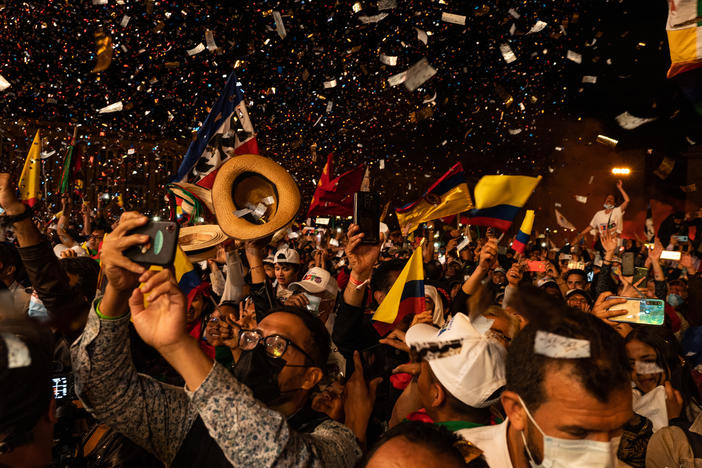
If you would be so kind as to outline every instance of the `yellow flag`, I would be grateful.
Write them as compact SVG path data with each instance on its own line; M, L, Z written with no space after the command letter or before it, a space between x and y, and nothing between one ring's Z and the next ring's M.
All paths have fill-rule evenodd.
M38 129L25 162L21 175L19 183L20 199L24 201L30 206L34 206L41 197L41 145L40 132Z

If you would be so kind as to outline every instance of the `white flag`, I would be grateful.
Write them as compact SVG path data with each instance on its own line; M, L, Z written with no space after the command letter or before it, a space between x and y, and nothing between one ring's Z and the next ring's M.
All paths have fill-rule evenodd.
M554 209L556 218L557 224L565 229L576 230L575 226L571 223L556 209Z

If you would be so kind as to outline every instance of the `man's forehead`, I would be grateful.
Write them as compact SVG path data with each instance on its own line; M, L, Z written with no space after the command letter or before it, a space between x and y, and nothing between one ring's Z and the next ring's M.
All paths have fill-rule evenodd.
M613 431L618 429L630 419L632 411L632 401L631 390L626 385L611 391L607 402L602 402L586 390L578 377L574 373L575 369L572 365L547 366L544 380L545 400L536 412L540 416L534 416L541 421L550 420L549 426L556 427L570 426L591 430Z
M265 317L258 325L258 328L263 331L265 336L272 334L280 334L289 338L302 337L307 331L301 319L293 314L285 312L274 312Z

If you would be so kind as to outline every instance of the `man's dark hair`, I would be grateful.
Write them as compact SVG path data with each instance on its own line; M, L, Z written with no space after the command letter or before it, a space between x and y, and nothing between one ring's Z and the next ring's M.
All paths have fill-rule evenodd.
M586 283L587 281L587 275L585 271L581 269L571 269L566 272L565 277L566 282L571 275L580 275Z
M405 261L395 260L391 260L380 264L374 271L371 278L371 288L373 292L377 291L387 293L393 285L394 281L392 277L392 272L401 272L406 263Z
M65 272L78 276L78 283L76 287L90 302L95 297L99 272L99 266L96 261L89 257L67 257L60 260L60 264Z
M316 366L325 371L331 348L331 340L328 332L323 322L306 309L290 306L282 306L271 309L269 313L284 312L294 315L301 319L304 325L309 330L310 334L305 343L305 349L313 359Z
M414 444L423 446L437 455L441 455L451 457L461 466L467 466L461 453L456 445L462 440L461 437L442 426L433 424L416 421L404 421L385 432L375 445L368 452L361 466L366 467L368 462L381 446L393 439L401 437Z
M579 380L584 389L602 403L607 401L614 390L631 388L631 369L623 340L620 335L596 316L562 307L558 317L552 314L548 320L528 324L515 338L509 346L506 364L507 389L519 394L529 409L534 412L546 399L544 384L547 369L560 369L566 366L571 366L569 374ZM564 337L590 341L590 357L574 359L555 359L534 352L535 335L539 330Z

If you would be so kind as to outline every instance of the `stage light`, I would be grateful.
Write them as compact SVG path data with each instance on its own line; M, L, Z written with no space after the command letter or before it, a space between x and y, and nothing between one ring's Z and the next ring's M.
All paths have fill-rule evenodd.
M631 171L631 169L627 167L613 167L611 171L612 175L630 175Z

